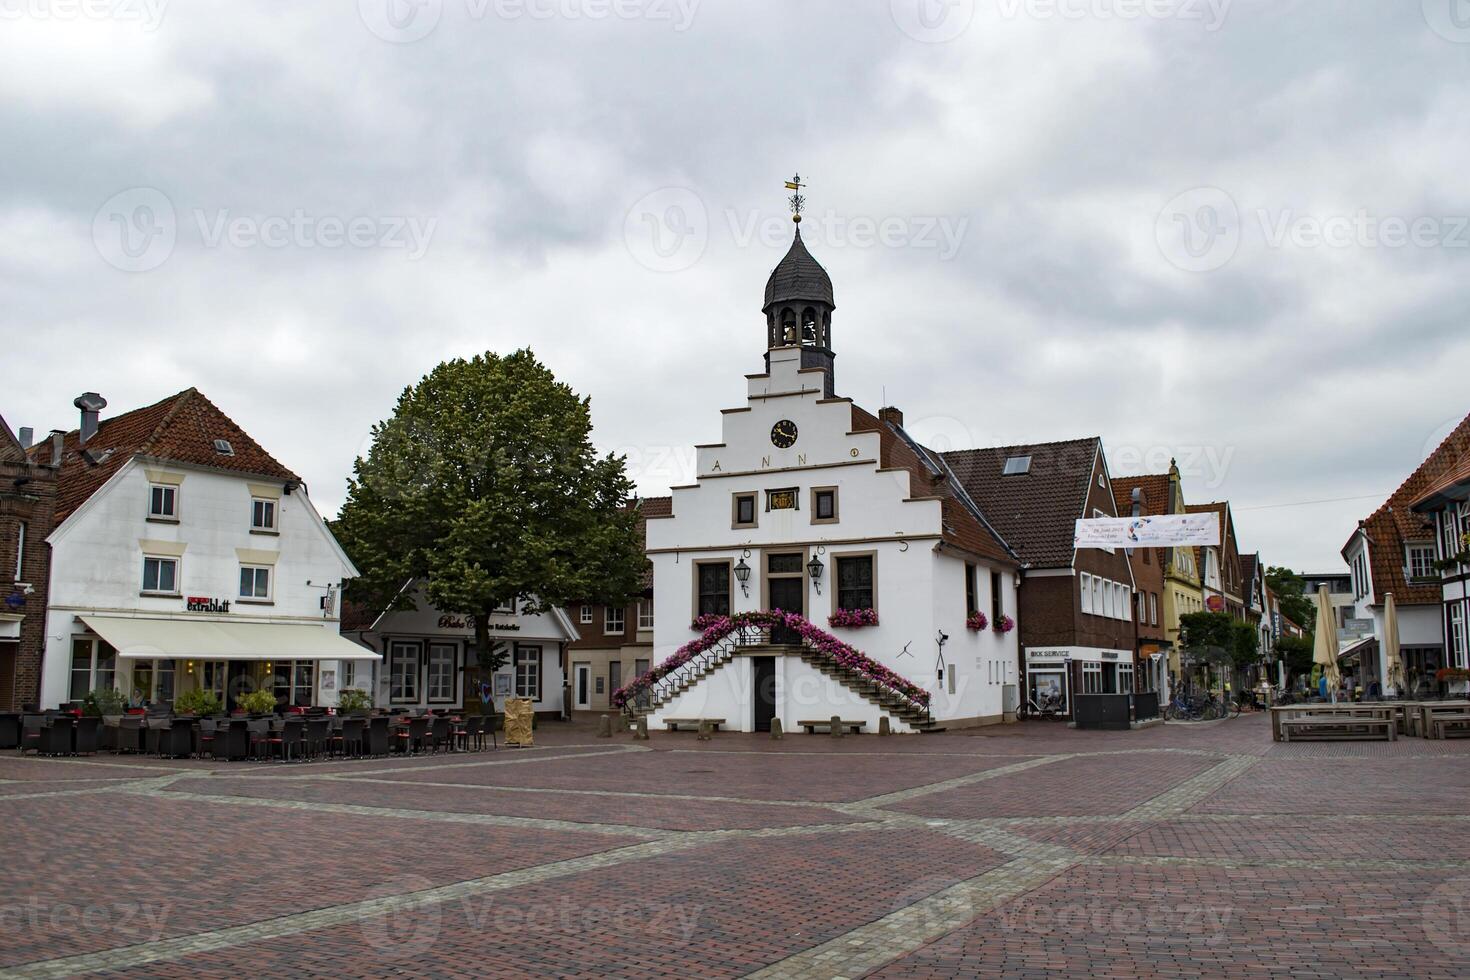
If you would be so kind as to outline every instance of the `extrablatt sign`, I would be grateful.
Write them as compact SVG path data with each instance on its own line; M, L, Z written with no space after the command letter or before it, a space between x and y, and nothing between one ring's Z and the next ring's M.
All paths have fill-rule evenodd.
M1075 527L1074 548L1217 546L1221 543L1218 513L1181 514L1114 518L1077 519Z

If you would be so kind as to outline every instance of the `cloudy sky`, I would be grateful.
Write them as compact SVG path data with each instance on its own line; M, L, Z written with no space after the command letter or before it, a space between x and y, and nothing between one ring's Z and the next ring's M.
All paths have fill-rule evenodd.
M1348 533L1468 410L1470 134L1470 4L1462 0L737 0L343 0L306 4L147 0L0 0L0 411L13 427L74 427L73 396L97 389L117 413L196 385L305 479L324 514L336 513L352 460L401 390L445 357L528 346L592 402L600 445L623 452L646 494L689 478L693 444L718 437L719 409L742 402L744 373L760 369L763 282L790 240L781 181L797 169L810 184L806 239L835 279L838 390L875 410L887 395L921 437L947 449L1102 434L1118 473L1156 470L1179 458L1189 500L1231 499L1243 545L1275 564L1331 568Z

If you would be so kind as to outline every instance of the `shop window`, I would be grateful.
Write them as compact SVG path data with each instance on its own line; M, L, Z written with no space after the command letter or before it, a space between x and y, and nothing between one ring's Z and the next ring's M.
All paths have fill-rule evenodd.
M93 637L75 637L72 646L72 664L69 700L80 701L91 691L101 689L113 689L115 685L116 651L104 641Z
M131 690L128 695L130 704L137 706L171 702L174 696L175 661L171 660L136 660L133 665Z
M455 680L458 645L450 643L430 643L427 664L427 700L432 703L452 703L455 699Z
M517 697L526 698L537 701L541 700L541 648L537 646L522 646L517 644L514 649L514 688Z
M391 703L413 703L419 700L420 647L417 643L395 642L390 644L389 663L389 697Z

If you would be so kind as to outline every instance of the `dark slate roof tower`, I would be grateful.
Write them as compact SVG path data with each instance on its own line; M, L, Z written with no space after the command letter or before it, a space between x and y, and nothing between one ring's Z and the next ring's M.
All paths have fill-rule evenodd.
M835 307L831 277L808 251L799 233L804 200L800 193L801 184L798 176L786 185L796 193L790 198L796 230L793 242L788 252L771 274L766 285L763 311L767 318L768 350L786 347L800 347L802 351L802 368L819 368L823 372L824 397L834 397L833 376L834 355L831 344L831 315Z

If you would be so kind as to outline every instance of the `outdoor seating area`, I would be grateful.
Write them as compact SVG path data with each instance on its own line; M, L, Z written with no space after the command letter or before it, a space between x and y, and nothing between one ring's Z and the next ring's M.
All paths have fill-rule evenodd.
M450 752L474 752L500 748L497 734L503 722L503 715L467 715L446 710L399 711L386 709L342 715L323 708L293 709L271 715L176 715L166 710L99 717L83 715L76 707L49 711L0 714L0 748L43 756L85 756L102 752L145 755L175 759L194 758L227 761L311 761Z
M1274 741L1325 740L1395 740L1400 735L1436 739L1470 735L1470 700L1427 701L1398 700L1331 703L1327 702L1284 705L1271 708L1272 733Z

